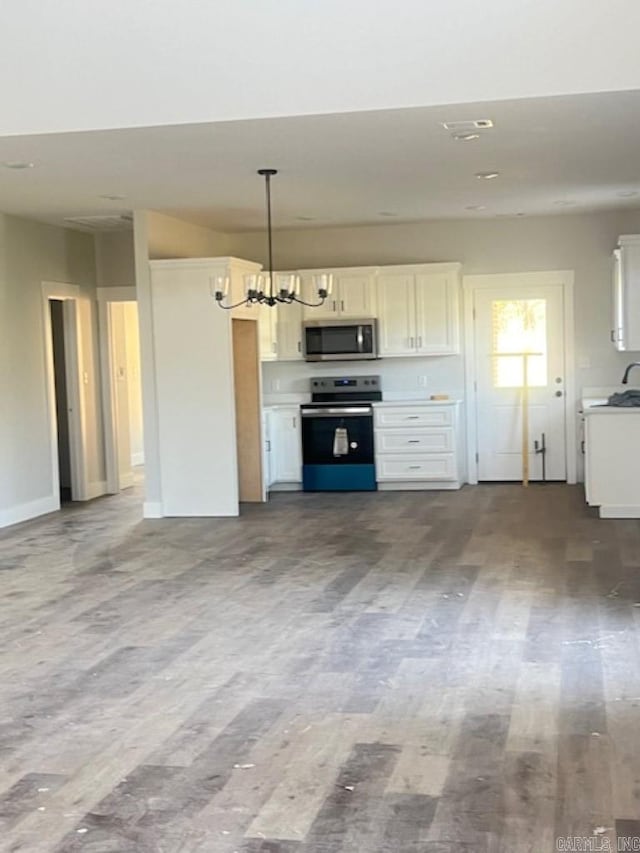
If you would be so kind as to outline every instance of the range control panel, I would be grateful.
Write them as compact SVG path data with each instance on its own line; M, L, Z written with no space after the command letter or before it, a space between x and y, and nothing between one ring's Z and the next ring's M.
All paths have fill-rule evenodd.
M325 377L315 378L310 380L310 388L312 393L329 393L333 394L358 392L367 391L374 391L379 392L381 389L381 381L379 375L352 377L348 376L340 377Z

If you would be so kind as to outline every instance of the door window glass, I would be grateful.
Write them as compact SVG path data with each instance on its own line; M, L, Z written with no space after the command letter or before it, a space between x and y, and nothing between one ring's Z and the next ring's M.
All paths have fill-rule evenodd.
M528 352L528 387L539 387L547 385L547 346L546 299L518 299L516 300L493 300L492 305L493 384L497 388L522 387L524 380L524 354Z

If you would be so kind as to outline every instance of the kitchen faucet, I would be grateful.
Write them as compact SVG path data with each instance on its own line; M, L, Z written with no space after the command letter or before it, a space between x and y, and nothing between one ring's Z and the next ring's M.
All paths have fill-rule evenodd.
M630 371L633 367L640 367L640 362L633 362L628 365L625 370L624 375L622 379L622 384L628 384L628 378Z

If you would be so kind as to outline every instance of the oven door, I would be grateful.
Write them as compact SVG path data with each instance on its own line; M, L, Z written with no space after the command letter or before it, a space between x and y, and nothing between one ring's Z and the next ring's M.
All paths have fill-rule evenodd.
M303 465L303 488L307 491L344 490L376 490L375 478L373 430L373 415L371 406L328 406L324 408L315 408L302 406L301 413Z
M346 360L368 360L377 358L376 320L357 321L353 320L332 322L310 321L304 323L304 356L307 361Z

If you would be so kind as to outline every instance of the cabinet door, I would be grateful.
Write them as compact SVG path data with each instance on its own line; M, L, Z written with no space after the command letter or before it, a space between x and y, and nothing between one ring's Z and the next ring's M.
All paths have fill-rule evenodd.
M330 298L336 302L336 309L340 316L347 318L366 318L376 316L374 276L369 273L357 274L339 273L334 275L334 292Z
M315 319L336 318L338 315L338 298L336 292L336 283L334 278L333 288L332 292L326 300L323 305L315 307L303 306L303 319ZM302 298L304 301L312 304L318 302L318 297L312 274L303 272L301 275L301 285Z
M274 472L272 446L271 412L268 409L263 411L263 418L262 422L263 434L263 464L264 472L263 477L266 489L268 490L274 482Z
M297 303L280 305L277 310L276 340L277 344L277 359L285 361L302 360L302 306Z
M617 336L616 345L619 350L636 352L640 351L640 236L632 235L627 235L620 238L620 248L617 253L618 259L619 272L617 276L616 289L618 324L619 331Z
M420 273L415 276L416 296L416 322L417 352L421 355L432 355L455 354L459 352L459 324L458 274L454 272L432 273Z
M612 305L613 309L611 334L611 340L618 351L625 351L624 330L624 301L621 253L621 249L616 249L613 254L612 285L613 289L612 296Z
M377 289L379 355L384 356L415 355L417 335L415 329L415 291L414 276L410 274L382 274L378 276Z
M271 447L273 466L273 482L302 482L302 465L300 435L300 420L298 407L274 408L271 413Z
M263 305L253 306L258 312L260 360L265 362L277 359L277 342L276 338L277 320L277 308Z

